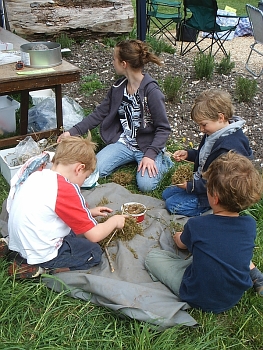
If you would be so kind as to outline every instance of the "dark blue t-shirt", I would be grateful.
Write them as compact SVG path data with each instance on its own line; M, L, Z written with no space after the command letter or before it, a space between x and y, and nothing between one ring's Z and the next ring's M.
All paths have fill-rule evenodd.
M221 216L212 214L203 216L190 218L184 228L181 239L193 256L193 261L191 265L187 267L183 277L179 292L181 300L188 302L193 307L202 309L204 311L219 313L228 310L238 303L244 292L252 286L249 266L253 254L254 242L256 235L256 222L252 217L248 216L231 217L227 216Z

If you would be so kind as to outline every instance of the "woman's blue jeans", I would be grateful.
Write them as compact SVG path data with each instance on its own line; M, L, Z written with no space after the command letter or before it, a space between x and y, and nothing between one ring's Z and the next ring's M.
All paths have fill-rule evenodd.
M176 186L171 186L163 190L162 197L165 202L166 209L172 214L175 214L187 216L198 216L203 213L209 210L211 207L199 207L199 200L197 195L192 193L187 193L185 189L180 188Z
M105 177L109 175L119 167L132 162L137 162L138 165L143 157L144 153L140 151L133 151L127 148L124 144L120 142L116 142L116 143L108 145L101 150L97 155L97 167L99 171L100 177ZM173 165L171 159L162 152L160 152L155 159L155 162L158 170L158 174L154 177L149 177L148 171L145 171L144 176L142 176L141 171L136 173L136 177L137 185L140 191L145 192L151 191L155 189L163 176Z

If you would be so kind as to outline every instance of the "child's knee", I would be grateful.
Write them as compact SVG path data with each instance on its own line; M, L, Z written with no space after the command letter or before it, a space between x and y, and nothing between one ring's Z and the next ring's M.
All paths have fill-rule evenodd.
M136 178L137 180L137 185L140 191L143 192L149 192L154 190L157 186L159 181L155 178L150 178L147 173L147 175L142 176L141 173L138 173Z

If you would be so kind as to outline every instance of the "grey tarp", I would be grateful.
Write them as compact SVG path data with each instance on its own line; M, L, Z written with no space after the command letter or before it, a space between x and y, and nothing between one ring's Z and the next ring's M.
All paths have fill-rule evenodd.
M66 272L43 278L44 284L56 291L69 290L69 295L75 298L79 298L106 307L135 319L157 325L162 329L179 324L192 326L197 323L186 311L189 307L187 303L180 301L169 289L159 282L153 282L145 268L144 261L147 254L151 249L163 249L175 251L171 234L172 221L185 224L187 217L171 216L164 207L164 201L145 195L133 194L123 187L114 183L109 183L104 185L100 185L91 190L81 191L90 207L98 206L103 199L108 201L107 206L118 212L123 203L135 201L145 204L148 209L145 219L142 223L144 230L143 235L137 235L130 241L118 241L108 248L114 268L114 272L111 271L107 257L103 252L101 263L87 271L78 271Z

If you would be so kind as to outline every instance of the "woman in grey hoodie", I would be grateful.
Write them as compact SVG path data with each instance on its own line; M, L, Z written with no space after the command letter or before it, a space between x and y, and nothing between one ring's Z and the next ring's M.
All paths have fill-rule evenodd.
M163 175L173 164L169 157L164 154L164 149L168 138L171 131L166 112L163 94L158 85L147 73L143 73L144 65L150 62L161 65L159 58L152 53L146 43L139 40L125 40L118 43L114 49L113 65L117 74L123 76L112 85L103 101L92 113L59 137L58 142L63 137L71 135L82 135L99 125L101 138L106 145L97 155L97 166L100 177L106 177L121 166L133 162L138 164L136 177L138 188L143 192L147 192L156 188Z

